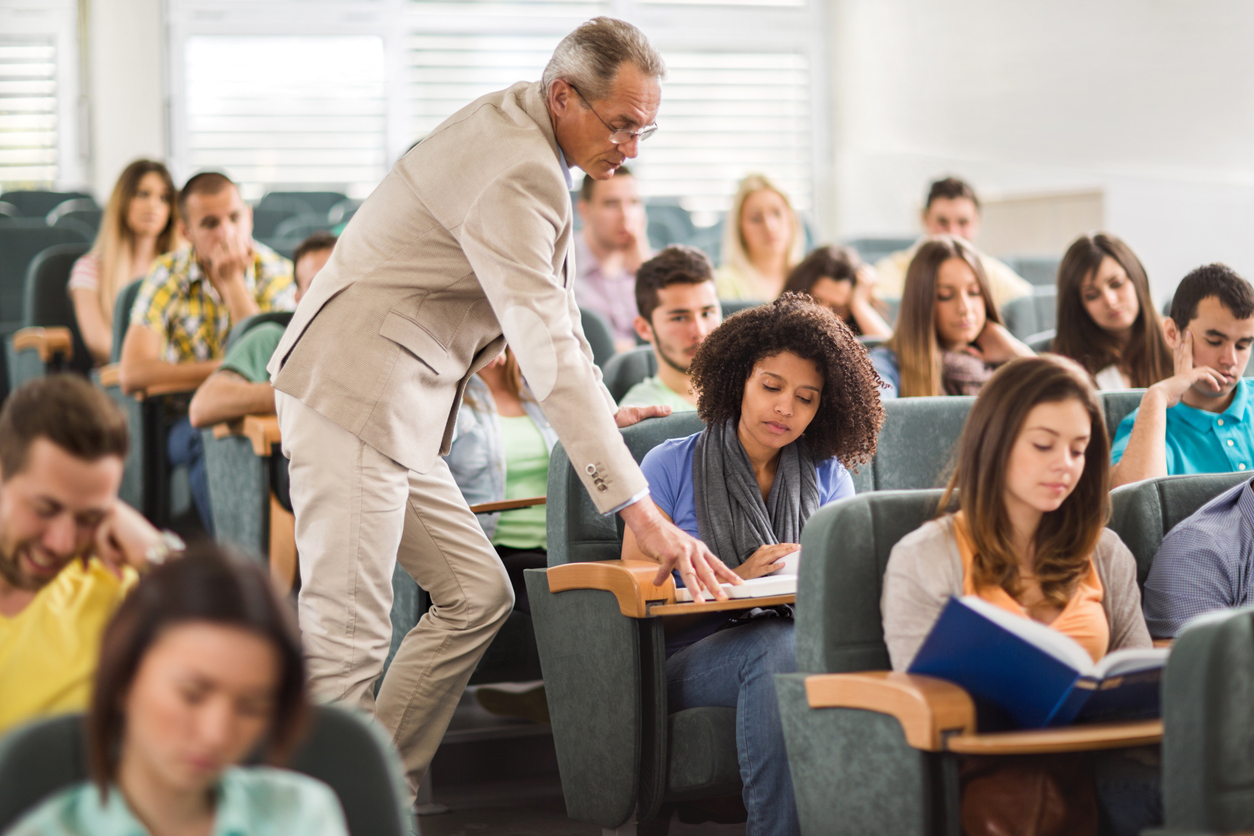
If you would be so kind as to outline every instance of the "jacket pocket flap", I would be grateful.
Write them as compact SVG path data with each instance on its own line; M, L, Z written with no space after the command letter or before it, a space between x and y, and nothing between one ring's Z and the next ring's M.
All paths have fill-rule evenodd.
M419 324L393 311L389 311L379 331L380 335L398 344L428 366L437 374L450 372L451 362L446 349Z

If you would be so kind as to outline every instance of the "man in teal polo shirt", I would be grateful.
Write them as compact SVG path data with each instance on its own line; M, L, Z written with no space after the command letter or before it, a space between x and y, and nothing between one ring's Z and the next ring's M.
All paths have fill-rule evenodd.
M282 338L284 327L276 323L263 323L249 330L226 354L218 370L199 387L189 406L189 418L193 427L202 428L250 414L275 414L274 392L266 366ZM314 277L329 260L337 238L327 232L315 232L299 244L293 253L294 277L297 288L295 298L297 304L311 284Z
M1112 447L1114 486L1166 475L1254 470L1254 417L1250 413L1250 380L1242 377L1254 343L1254 287L1224 264L1211 264L1194 270L1181 281L1172 302L1170 317L1164 323L1166 336L1175 356L1175 375L1148 388L1139 407L1119 424Z

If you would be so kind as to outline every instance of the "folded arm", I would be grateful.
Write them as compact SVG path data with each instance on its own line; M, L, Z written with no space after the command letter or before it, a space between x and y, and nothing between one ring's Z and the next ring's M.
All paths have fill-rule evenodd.
M162 337L146 325L132 324L128 329L122 347L119 378L123 390L127 394L153 387L170 385L191 390L200 385L221 364L218 360L181 363L170 363L160 359Z
M189 413L191 424L199 428L253 414L275 414L274 389L269 382L253 383L231 369L220 369L208 377L197 390L190 404Z

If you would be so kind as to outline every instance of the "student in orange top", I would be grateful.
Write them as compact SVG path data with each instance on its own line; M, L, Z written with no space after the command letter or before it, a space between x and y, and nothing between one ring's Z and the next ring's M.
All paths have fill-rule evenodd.
M1104 527L1109 514L1109 445L1103 413L1088 372L1071 360L1054 356L1015 359L998 370L980 392L960 439L957 466L941 502L942 515L903 538L892 550L886 571L881 604L885 639L894 670L907 670L951 595L976 595L1019 616L1044 623L1076 640L1097 661L1110 651L1128 647L1152 646L1142 614L1134 557L1114 532ZM1097 832L1092 783L1074 776L1086 776L1085 762L1060 764L1041 758L1023 782L1024 810L1032 809L1033 779L1071 776L1056 788L1069 802L1065 833ZM983 789L995 782L1003 790L1008 779L1000 764L972 760L965 769L963 804L964 832L985 832ZM1099 796L1118 832L1136 833L1162 815L1155 790L1156 767L1143 779L1150 787L1143 809L1130 810L1126 802ZM1015 832L1034 825L1026 812L1004 832ZM1024 776L1027 761L1010 766ZM1124 769L1125 763L1100 769Z

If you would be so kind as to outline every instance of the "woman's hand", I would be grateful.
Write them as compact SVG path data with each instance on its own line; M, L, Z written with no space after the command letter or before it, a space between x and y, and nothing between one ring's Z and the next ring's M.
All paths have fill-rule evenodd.
M975 343L979 349L985 362L991 365L999 365L1015 358L1035 356L1035 352L1025 344L1016 338L1002 325L989 321L981 332Z
M794 543L766 544L760 547L747 559L741 564L732 570L746 580L774 573L785 567L782 558L799 550L801 545Z
M1174 366L1174 375L1149 387L1149 392L1154 392L1165 398L1165 408L1171 408L1179 403L1184 393L1196 383L1200 383L1205 387L1218 393L1228 381L1221 373L1208 366L1194 366L1193 353L1193 333L1186 329L1173 352Z

